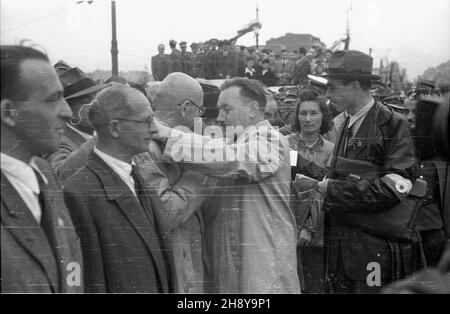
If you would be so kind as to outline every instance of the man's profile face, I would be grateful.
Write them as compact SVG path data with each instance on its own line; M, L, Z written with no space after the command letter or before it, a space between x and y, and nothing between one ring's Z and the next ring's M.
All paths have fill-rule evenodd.
M218 103L219 115L217 120L224 123L226 127L227 126L241 126L245 128L249 125L249 116L250 108L246 99L240 95L240 87L233 86L223 90L219 96Z
M131 153L136 154L147 151L148 150L148 146L153 136L157 131L154 119L154 114L146 97L138 91L132 91L128 92L127 103L130 108L130 113L125 117L118 117L124 120L119 120L121 127L120 138L122 145L126 146Z
M351 104L353 96L352 84L344 85L342 80L334 79L329 79L328 83L328 87L326 97L330 99L336 108L340 112L346 110Z
M17 111L15 131L18 137L27 143L34 153L45 154L50 154L57 150L59 147L65 124L72 116L72 111L66 102L63 97L63 88L59 80L55 71L49 62L42 60L30 59L22 62L19 67L21 76L21 86L24 94L28 95L24 101L16 101L15 107Z
M409 99L405 101L404 106L404 113L409 123L410 129L413 130L415 129L416 125L416 120L417 110L416 106L417 104L415 100L413 100Z

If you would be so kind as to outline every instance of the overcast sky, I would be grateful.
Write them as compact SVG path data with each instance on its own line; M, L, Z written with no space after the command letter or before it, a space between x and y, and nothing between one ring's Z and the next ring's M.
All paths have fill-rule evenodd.
M188 42L203 41L213 37L224 39L234 36L237 30L255 17L257 0L117 0L117 16L119 55L119 70L142 70L147 66L150 70L150 57L156 53L156 48L159 43L167 44L170 39L183 40ZM353 0L350 19L352 41L349 47L367 52L372 48L377 67L380 57L388 56L390 60L396 60L407 69L408 76L411 80L430 66L435 66L450 59L450 0ZM27 38L45 47L52 61L61 59L88 72L98 69L110 69L111 16L110 18L110 0L96 0L91 4L76 5L77 0L1 0L1 44L17 43L22 39ZM259 0L260 19L263 24L259 39L261 44L273 37L278 37L288 33L309 33L321 38L328 47L336 40L344 37L349 0ZM251 33L239 39L238 44L255 45L255 36Z

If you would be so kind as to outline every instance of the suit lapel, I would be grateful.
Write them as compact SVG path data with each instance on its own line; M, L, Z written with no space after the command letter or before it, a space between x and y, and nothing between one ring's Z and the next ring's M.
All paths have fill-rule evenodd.
M450 178L450 172L449 167L448 167L446 162L442 160L432 160L434 163L437 170L439 186L441 203L443 209L444 207L448 205L443 201L446 199L445 193L446 186L450 185L448 181Z
M54 253L45 233L32 215L27 206L16 190L2 172L1 179L1 199L4 206L1 206L1 223L34 258L40 263L46 274L53 291L54 292L59 292L58 275L57 264Z
M48 185L40 181L40 187L44 202L44 206L42 219L46 219L45 223L50 227L48 231L48 238L56 257L61 274L68 274L67 265L72 262L77 262L81 266L82 261L81 250L78 238L63 199L62 191L56 182L53 171L43 160L36 158L35 160L36 164L48 180ZM68 286L65 281L65 276L60 276L61 292L82 292L82 284L79 286Z
M157 269L157 272L161 279L161 283L164 291L167 291L167 276L163 257L161 253L160 239L155 229L154 225L146 214L138 199L116 173L99 157L92 151L87 164L87 165L99 178L103 186L108 199L115 201L122 212L146 245Z

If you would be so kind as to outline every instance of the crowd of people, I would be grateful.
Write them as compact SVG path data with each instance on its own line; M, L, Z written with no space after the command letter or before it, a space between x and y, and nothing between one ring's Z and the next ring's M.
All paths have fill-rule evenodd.
M373 88L378 77L372 74L373 58L362 52L353 50L333 52L322 65L312 66L322 54L313 49L301 49L297 55L282 51L279 61L270 50L257 56L254 51L238 48L230 43L212 40L200 46L192 43L192 53L186 51L186 43L170 42L173 54L166 56L162 44L152 62L153 77L161 82L154 95L148 95L146 89L131 82L96 83L78 68L61 63L52 66L47 56L33 47L1 45L1 291L7 293L281 293L362 293L427 291L422 282L417 285L399 282L423 268L434 271L430 290L450 293L450 249L448 245L450 221L450 165L434 146L432 139L418 133L418 101L433 89L414 89L403 104L401 113ZM287 87L273 95L265 87L275 82L296 87ZM226 79L221 88L197 78ZM319 68L320 74L327 79L326 83L309 75ZM449 89L441 88L441 93L448 110ZM276 75L266 82L268 71Z
M213 38L203 43L190 43L191 52L187 50L187 43L183 41L179 43L178 50L176 40L170 40L169 45L171 50L170 54L165 54L165 44L158 44L158 54L152 57L152 74L155 81L161 81L171 72L182 72L194 78L215 79L227 79L235 77L245 77L261 81L266 86L297 85L308 80L306 75L325 75L331 51L316 47L309 48L301 47L297 50L289 51L283 47L278 54L270 49L263 49L259 50L242 46L237 46L234 40L218 40Z

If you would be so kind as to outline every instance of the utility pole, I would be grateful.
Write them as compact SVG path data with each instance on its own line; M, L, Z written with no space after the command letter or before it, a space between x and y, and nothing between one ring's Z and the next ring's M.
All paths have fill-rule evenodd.
M350 12L352 9L352 5L350 2L350 8L347 9L347 19L346 32L346 36L345 41L344 39L345 45L344 50L349 50L350 40L350 25L349 18Z
M255 29L256 45L256 49L259 49L259 30L257 29ZM258 1L256 4L256 20L259 21L259 12Z
M116 21L116 5L115 1L111 1L111 7L112 29L112 36L111 47L112 69L112 76L113 78L118 77L118 46L117 42Z

